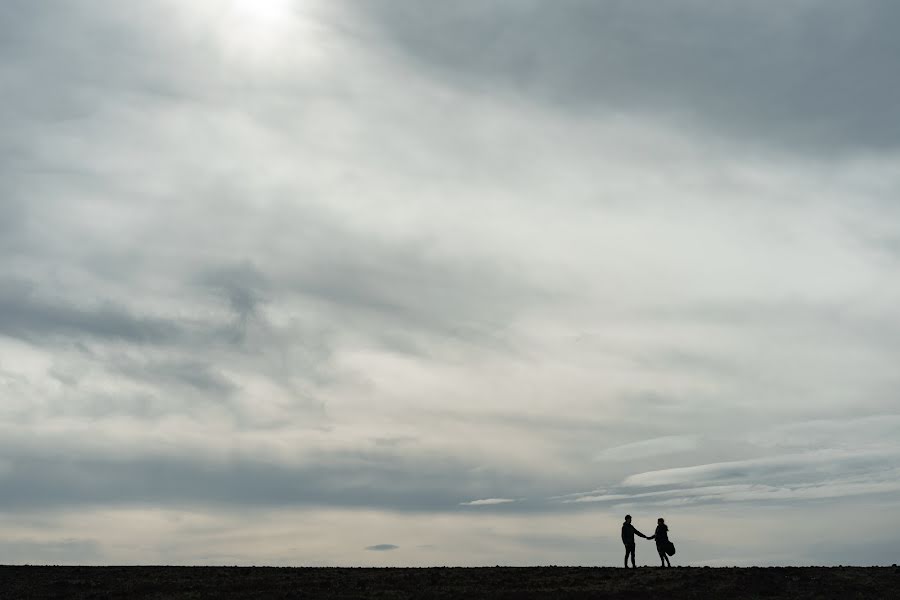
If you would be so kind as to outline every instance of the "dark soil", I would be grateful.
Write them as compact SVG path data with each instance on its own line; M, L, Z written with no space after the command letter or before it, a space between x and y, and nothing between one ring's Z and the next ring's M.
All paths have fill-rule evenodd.
M226 567L92 567L0 566L0 597L4 599L56 598L63 599L202 599L375 598L394 599L417 598L548 598L734 598L738 599L885 598L900 597L900 567L687 568L641 568L637 569L554 567L425 568L417 569Z

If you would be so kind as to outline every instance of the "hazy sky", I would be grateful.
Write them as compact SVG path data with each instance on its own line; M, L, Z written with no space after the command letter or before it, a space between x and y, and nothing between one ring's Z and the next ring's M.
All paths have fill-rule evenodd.
M386 565L621 564L619 527L625 512L645 534L664 515L679 549L675 564L891 564L900 546L900 2L783 0L640 2L629 0L140 0L3 0L0 9L0 563ZM638 542L638 563L656 564L653 544Z

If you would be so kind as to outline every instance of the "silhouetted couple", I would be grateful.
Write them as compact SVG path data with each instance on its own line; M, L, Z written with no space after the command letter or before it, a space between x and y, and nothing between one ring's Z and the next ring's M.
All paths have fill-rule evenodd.
M628 568L628 560L630 555L632 568L636 568L635 561L635 540L634 536L637 535L648 540L655 540L657 549L662 563L661 567L669 567L671 566L668 556L674 554L674 545L668 540L668 528L663 518L659 518L657 527L653 536L647 537L635 528L631 523L632 515L626 515L622 528L621 537L626 550L624 562L625 568Z

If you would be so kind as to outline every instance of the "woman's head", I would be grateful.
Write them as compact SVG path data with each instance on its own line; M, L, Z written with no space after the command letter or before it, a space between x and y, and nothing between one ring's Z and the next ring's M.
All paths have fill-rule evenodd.
M658 518L658 524L663 525L661 524L665 524L664 518Z

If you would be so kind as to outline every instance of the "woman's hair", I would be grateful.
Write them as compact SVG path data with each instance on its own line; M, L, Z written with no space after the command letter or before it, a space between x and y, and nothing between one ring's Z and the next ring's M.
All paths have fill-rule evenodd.
M658 523L663 524L665 522L664 519L665 518L658 518Z

